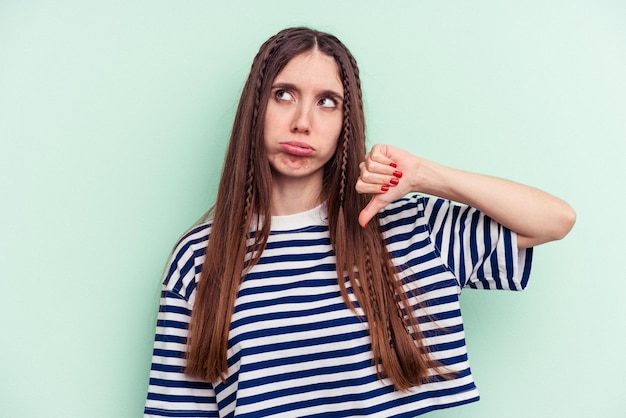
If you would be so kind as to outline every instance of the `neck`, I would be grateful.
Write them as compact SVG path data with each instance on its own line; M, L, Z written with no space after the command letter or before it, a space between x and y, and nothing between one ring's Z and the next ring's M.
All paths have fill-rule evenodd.
M316 207L322 203L322 179L313 179L309 178L305 179L279 177L275 175L272 177L271 214L276 216L289 215L306 211Z

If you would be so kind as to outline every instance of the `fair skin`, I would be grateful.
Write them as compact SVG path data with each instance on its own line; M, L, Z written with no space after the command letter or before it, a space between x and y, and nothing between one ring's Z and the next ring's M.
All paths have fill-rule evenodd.
M375 214L391 202L409 193L418 192L438 196L468 205L478 209L506 227L517 233L519 248L526 248L563 238L572 228L576 218L574 210L563 200L537 189L503 179L463 171L444 166L418 157L398 148L387 145L376 145L366 156L365 160L360 166L361 172L356 188L358 192L372 194L373 198L359 216L359 223L365 226Z
M290 60L285 67L275 78L264 121L264 145L272 173L271 215L287 215L304 211L319 205L322 193L323 167L334 156L343 122L343 88L335 59L315 50L298 55Z

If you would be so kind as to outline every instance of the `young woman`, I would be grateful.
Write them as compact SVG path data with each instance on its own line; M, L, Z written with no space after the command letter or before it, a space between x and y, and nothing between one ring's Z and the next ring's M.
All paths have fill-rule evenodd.
M522 290L528 281L533 246L565 236L574 224L575 212L563 201L538 190L501 179L463 172L428 161L389 145L375 145L366 155L364 121L358 67L351 54L336 37L302 27L283 30L261 45L242 93L214 208L208 221L192 229L177 243L165 275L145 415L157 417L345 417L352 416L413 417L429 411L479 400L467 358L459 301L462 287Z

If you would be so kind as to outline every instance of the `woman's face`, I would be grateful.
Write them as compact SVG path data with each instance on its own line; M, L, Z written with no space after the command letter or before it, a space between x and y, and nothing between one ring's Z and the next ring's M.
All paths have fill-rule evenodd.
M338 66L333 58L315 50L295 56L274 79L264 121L264 143L275 185L280 185L282 181L297 180L300 187L310 184L321 188L324 165L334 156L343 122L343 86L339 76ZM302 183L309 180L314 183Z

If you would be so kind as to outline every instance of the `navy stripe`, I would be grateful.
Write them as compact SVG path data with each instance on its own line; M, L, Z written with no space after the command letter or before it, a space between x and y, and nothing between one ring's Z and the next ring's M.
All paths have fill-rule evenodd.
M229 343L229 347L230 347L244 339L246 340L264 337L268 335L280 335L325 329L329 329L335 327L352 324L358 321L353 317L346 317L331 320L300 324L273 328L259 329L234 336Z
M395 258L400 258L405 256L412 252L424 249L430 242L426 239L414 242L411 242L407 247L396 249L390 252L391 256ZM423 256L415 260L418 263L432 259L436 256L431 253L421 255Z
M180 380L185 378L183 374L184 372L184 367L176 365L173 365L157 363L155 358L153 362L151 369L152 371L166 373L177 374L181 374ZM177 358L182 358L180 355L176 355ZM156 352L153 356L157 356Z
M258 263L259 265L268 264L278 263L283 262L295 262L304 261L321 260L330 257L334 257L334 252L331 250L326 252L320 253L310 252L312 253L304 252L293 254L284 254L275 256L271 256L263 257Z
M150 378L149 384L152 385L165 387L172 388L184 388L203 389L212 388L212 386L209 382L197 381L182 381L170 380L164 379Z
M397 215L401 214L404 215L401 217L407 217L406 212L407 206L414 206L413 200L407 197L396 200L395 205L387 206L379 215L380 219L385 220L389 218L393 219L400 217ZM414 223L417 219L413 218Z
M346 308L343 302L331 305L322 306L312 309L303 310L295 312L269 312L236 320L231 323L231 328L235 329L241 326L248 325L253 323L276 320L288 318L298 318L321 314L332 311L342 311ZM291 296L268 301L257 301L246 304L246 307L238 306L236 312L247 309L266 307L292 303L297 303L319 301L327 300L328 296L324 294L313 296ZM335 297L340 296L338 292L333 292Z
M479 226L480 217L480 213L476 211L472 217L470 228L469 242L469 246L470 258L472 266L476 266L479 262L479 258L478 241L477 233ZM464 287L467 281L467 277L459 278L461 287Z
M330 276L333 278L323 279L318 279L308 280L304 279L300 281L285 283L280 283L263 286L244 288L239 291L238 296L240 298L260 293L271 293L297 289L300 288L322 288L337 285L337 280L336 276ZM244 281L248 280L248 276L245 276Z
M484 234L484 238L483 247L486 249L492 248L491 243L490 224L486 222L483 225ZM484 289L490 289L489 281L485 280L486 275L484 269L484 264L481 264L477 276L482 285ZM488 263L490 259L491 254L489 251L485 251L483 262ZM493 269L493 262L490 267ZM497 275L497 268L496 273Z
M164 395L156 393L149 393L148 399L164 401L181 403L185 402L202 403L213 403L216 401L211 398L200 397L196 396L186 396L178 395L174 396L168 395Z
M323 264L319 265L310 267L278 270L272 270L272 275L278 277L287 277L299 275L303 275L315 272L335 272L335 264ZM250 272L245 276L245 280L252 280L263 279L267 278L267 272Z
M151 416L167 417L176 418L219 418L219 415L217 411L210 411L192 410L186 411L178 410L174 411L170 410L162 410L154 408L146 408L144 412L146 415Z
M533 248L527 248L525 252L525 259L526 263L523 267L523 271L522 276L520 283L520 287L521 289L525 289L528 283L528 282L530 275L532 263L533 252Z
M163 305L159 307L159 312L165 313L169 313L178 314L189 316L192 312L190 310L184 307L173 305ZM164 292L164 297L168 297L166 292ZM180 298L176 298L174 299L178 299Z
M177 358L184 358L186 353L182 352L173 350L154 348L153 353L154 356L164 357Z
M431 338L449 334L459 333L464 331L463 324L457 324L459 325L448 326L444 328L442 327L436 329L426 330L422 330L422 334L424 338Z

